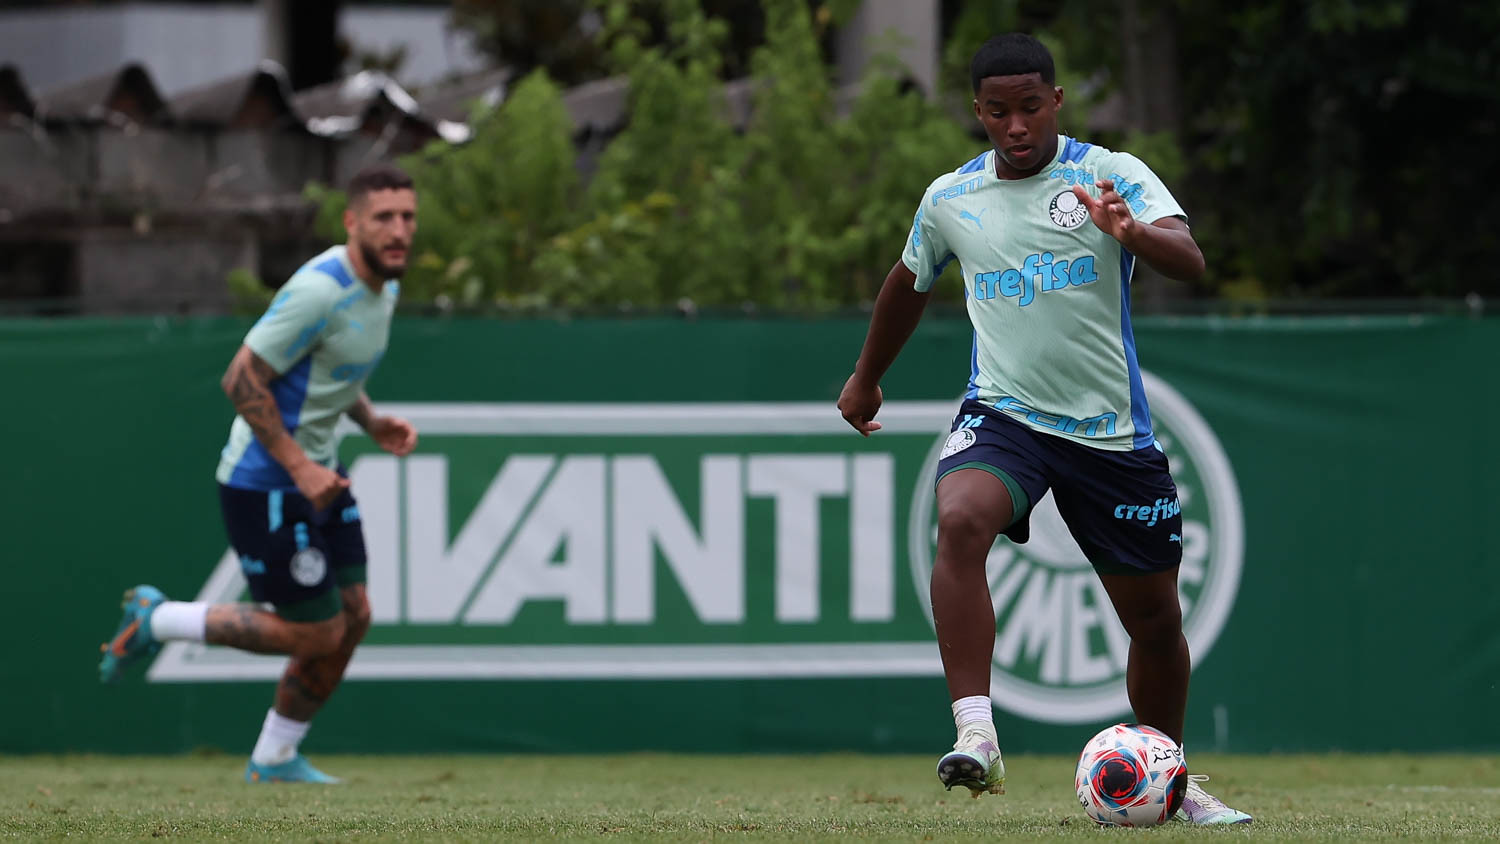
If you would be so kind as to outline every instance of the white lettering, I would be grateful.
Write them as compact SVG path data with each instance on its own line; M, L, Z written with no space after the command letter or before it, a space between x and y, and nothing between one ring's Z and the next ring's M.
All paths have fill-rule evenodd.
M400 465L394 455L361 455L349 469L350 483L357 497L367 549L367 583L373 624L391 624L400 622L400 583L399 534L401 523L398 510L398 472Z
M843 495L847 492L846 459L843 455L758 455L748 458L746 489L748 495L774 498L775 542L775 614L778 622L813 622L818 620L820 607L819 574L818 562L821 542L819 511L821 497Z
M1057 684L1063 679L1062 608L1063 590L1057 586L1060 578L1053 578L1046 569L1037 566L1008 618L1005 629L996 643L996 661L1012 670L1023 653L1027 660L1041 659L1039 678L1042 683Z
M892 620L895 615L895 569L893 528L894 510L894 458L888 454L859 454L852 459L850 490L850 611L852 621L883 622Z
M493 575L484 583L464 617L467 623L509 624L526 600L563 600L565 617L570 625L606 622L605 461L602 456L569 456L563 460L497 563ZM563 560L554 560L559 551L566 555Z
M623 623L649 623L655 619L655 560L658 547L699 618L705 622L736 623L744 620L744 514L740 460L737 456L705 455L700 462L700 534L695 532L656 460L648 455L614 457L612 464L612 618Z
M488 572L493 558L542 484L556 461L551 456L511 456L505 463L450 546L447 540L449 518L448 497L448 466L446 457L425 455L406 458L407 593L406 618L409 622L442 624L454 622L470 593Z
M1068 637L1067 682L1071 684L1089 684L1108 679L1114 673L1110 658L1095 653L1091 635L1093 630L1110 620L1100 612L1100 607L1089 600L1092 592L1089 584L1098 581L1092 573L1063 575L1068 623Z

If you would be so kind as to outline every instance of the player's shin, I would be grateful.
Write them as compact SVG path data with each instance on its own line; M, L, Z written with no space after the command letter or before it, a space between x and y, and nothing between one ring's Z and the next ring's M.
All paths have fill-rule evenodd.
M292 654L327 653L333 649L342 635L342 621L335 617L335 622L293 622L251 604L218 604L208 608L205 621L204 640L211 644L223 645L255 653L276 654Z
M1127 693L1138 722L1156 727L1177 742L1182 740L1188 691L1190 660L1186 639L1180 631L1160 644L1133 640L1129 650L1126 681Z

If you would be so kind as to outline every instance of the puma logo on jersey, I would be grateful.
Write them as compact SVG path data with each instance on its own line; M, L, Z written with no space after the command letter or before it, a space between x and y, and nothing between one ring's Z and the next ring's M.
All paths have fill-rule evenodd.
M960 219L972 221L980 230L983 230L983 225L982 218L984 214L988 209L983 207L977 216L967 210L960 211Z

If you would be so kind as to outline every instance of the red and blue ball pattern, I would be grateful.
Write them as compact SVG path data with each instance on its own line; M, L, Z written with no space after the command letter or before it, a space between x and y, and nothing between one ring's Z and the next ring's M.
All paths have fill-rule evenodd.
M1081 805L1089 816L1102 825L1131 826L1155 826L1168 820L1180 808L1188 780L1181 750L1172 740L1160 731L1145 725L1120 724L1105 729L1091 739L1081 755L1074 783Z

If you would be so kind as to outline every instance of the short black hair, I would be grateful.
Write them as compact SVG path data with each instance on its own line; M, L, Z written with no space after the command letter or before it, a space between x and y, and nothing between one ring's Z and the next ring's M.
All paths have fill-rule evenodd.
M1040 41L1030 35L1022 33L1008 33L991 37L977 51L971 63L971 73L973 89L976 95L983 79L995 76L1006 76L1038 73L1047 85L1055 84L1055 68L1051 53Z
M352 205L369 193L384 190L414 189L414 182L408 173L393 163L383 162L362 168L350 180L347 187L347 202Z

